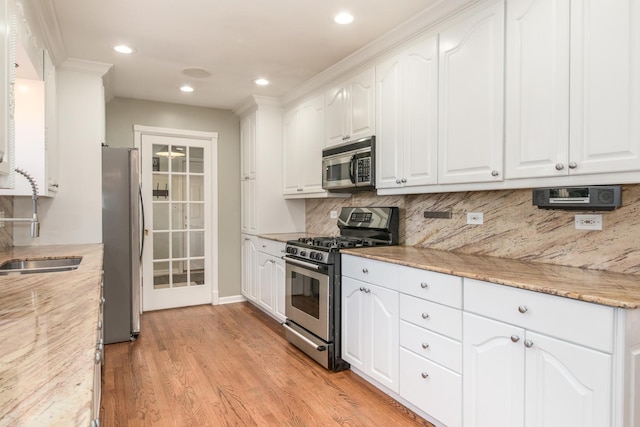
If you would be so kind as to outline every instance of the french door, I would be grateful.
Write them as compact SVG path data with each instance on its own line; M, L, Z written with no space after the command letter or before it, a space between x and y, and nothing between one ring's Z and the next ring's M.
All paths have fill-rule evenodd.
M212 284L218 273L212 270L218 264L212 261L218 256L212 252L217 248L217 235L213 229L218 222L213 220L216 210L212 209L214 192L212 175L213 159L216 148L217 134L135 126L136 144L140 144L142 196L144 203L144 223L145 245L142 261L143 289L142 307L143 311L212 303L217 292L217 284Z

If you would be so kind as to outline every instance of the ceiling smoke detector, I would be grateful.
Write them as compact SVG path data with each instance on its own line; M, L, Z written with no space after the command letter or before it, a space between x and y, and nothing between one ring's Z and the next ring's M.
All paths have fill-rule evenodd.
M211 76L211 72L203 68L200 68L194 67L192 68L187 68L183 70L182 71L182 75L183 74L190 77L197 78L207 78Z

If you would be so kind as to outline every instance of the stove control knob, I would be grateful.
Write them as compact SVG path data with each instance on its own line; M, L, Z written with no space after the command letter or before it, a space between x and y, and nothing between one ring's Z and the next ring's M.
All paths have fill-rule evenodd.
M321 260L322 258L322 254L318 252L311 252L309 256L310 256L311 259L316 260Z
M306 251L301 251L300 254L300 256L305 257L307 255Z
M297 252L297 248L293 247L289 247L288 249L287 247L287 252L291 254L294 254L294 256Z

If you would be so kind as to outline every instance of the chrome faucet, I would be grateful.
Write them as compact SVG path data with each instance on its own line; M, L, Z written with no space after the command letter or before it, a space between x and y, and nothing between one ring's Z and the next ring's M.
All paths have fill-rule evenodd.
M30 230L32 238L39 237L40 228L40 224L38 218L37 212L38 202L38 188L37 184L35 180L30 174L19 168L16 168L15 171L24 176L28 180L32 187L32 195L33 213L32 218L0 218L0 222L31 222L31 228Z

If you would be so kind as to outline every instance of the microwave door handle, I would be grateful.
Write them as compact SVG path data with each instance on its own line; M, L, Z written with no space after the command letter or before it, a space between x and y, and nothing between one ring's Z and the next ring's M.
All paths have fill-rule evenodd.
M353 184L357 183L356 182L355 176L356 172L355 170L357 165L356 156L354 153L351 158L349 167L350 179Z

